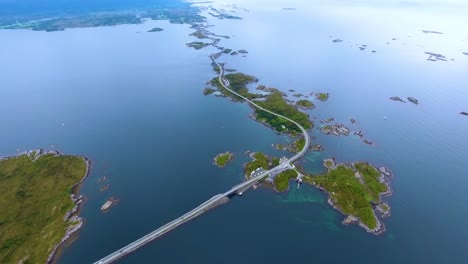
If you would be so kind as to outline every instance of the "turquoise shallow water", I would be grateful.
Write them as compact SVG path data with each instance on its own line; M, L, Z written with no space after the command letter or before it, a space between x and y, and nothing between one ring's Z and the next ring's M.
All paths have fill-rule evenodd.
M228 66L259 77L260 82L285 90L294 89L299 92L324 91L331 93L330 101L317 103L310 116L322 119L331 116L355 129L363 130L366 136L377 143L375 147L366 146L356 137L333 137L320 135L316 130L310 131L327 150L320 153L310 153L299 163L309 172L322 173L322 158L335 157L341 162L363 160L392 168L394 195L388 199L393 215L385 221L387 233L377 237L366 233L358 226L341 226L342 216L328 205L324 194L307 185L280 195L263 188L252 191L178 229L125 259L121 263L262 263L305 262L332 263L342 262L361 263L464 263L468 260L467 219L468 121L457 113L468 110L468 83L465 74L468 69L468 58L459 51L466 46L466 37L455 24L435 19L425 13L408 26L402 26L404 19L388 23L392 13L355 9L361 14L359 18L336 7L321 7L314 12L298 4L296 12L281 10L281 5L268 7L244 3L251 12L237 11L244 19L239 21L210 19L214 33L232 36L221 43L226 47L249 50L247 57L222 57ZM150 22L142 25L67 30L62 32L0 31L0 73L0 91L2 119L0 155L11 155L23 150L40 147L57 149L66 153L88 155L92 161L92 173L80 191L88 198L80 213L87 221L75 242L63 250L59 263L89 263L155 229L242 180L242 164L248 160L245 150L263 151L273 155L285 155L271 147L271 143L286 143L288 139L247 118L251 111L248 106L201 93L206 81L214 77L208 56L214 50L210 48L197 51L185 47L185 43L193 41L189 27L161 22ZM214 155L227 150L237 153L234 162L223 170L211 165ZM432 63L427 60L420 45L454 58L454 61ZM99 211L100 206L111 196L121 199L121 203L105 215ZM402 104L388 100L390 96L414 96L421 101L420 105ZM96 180L103 175L109 178L110 190L100 193ZM438 29L447 32L443 37L424 35L420 29ZM162 33L141 33L155 26L166 28ZM370 50L360 51L355 43L368 45ZM332 43L330 38L343 38L345 43ZM351 117L359 121L354 125L348 124Z

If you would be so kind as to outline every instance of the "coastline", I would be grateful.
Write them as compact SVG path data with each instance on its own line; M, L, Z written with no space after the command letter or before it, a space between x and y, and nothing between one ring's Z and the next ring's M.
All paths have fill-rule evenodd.
M346 217L341 223L345 225L357 224L364 229L369 233L376 235L383 234L386 230L385 224L383 222L383 218L388 218L391 214L390 207L382 198L391 196L393 192L390 185L390 181L393 177L393 173L389 169L385 167L377 167L373 165L366 161L357 161L349 163L336 163L335 158L324 159L324 166L327 170L327 173L338 166L343 165L354 170L354 165L358 163L366 164L376 169L380 174L379 180L387 187L387 191L379 193L379 203L377 204L372 203L371 205L373 214L376 221L376 227L372 229L367 226L357 217L351 214L345 212L336 205L335 201L332 200L330 192L324 188L318 185L308 181L305 181L309 184L315 187L327 195L327 203L336 210ZM387 206L387 211L380 207L381 203ZM327 161L332 162L334 164L326 165ZM309 178L313 179L313 176Z
M54 263L58 260L58 256L64 244L79 231L82 227L84 223L84 219L78 215L82 205L84 201L84 197L81 195L77 196L79 192L81 185L84 181L89 175L91 167L91 163L90 159L85 156L80 156L85 162L86 166L86 170L85 174L80 181L71 186L71 193L70 197L75 205L70 211L67 211L64 217L64 221L68 221L76 223L68 227L64 236L59 243L54 246L54 248L49 255L46 264ZM61 155L57 150L56 155Z
M57 260L57 254L61 249L64 243L70 239L83 225L84 219L78 216L81 205L84 201L83 195L78 195L81 185L89 175L91 167L91 162L86 156L74 155L65 155L60 153L59 151L53 150L46 151L42 148L41 148L31 150L22 152L16 155L0 157L0 161L6 160L11 158L15 158L20 156L25 155L31 158L35 161L42 156L48 155L57 156L70 156L81 157L84 162L85 162L86 170L84 175L79 182L76 183L71 186L71 191L70 200L74 203L74 207L68 211L66 213L63 218L63 222L69 221L70 225L68 226L64 235L59 243L57 243L49 254L47 259L46 264L53 263Z
M235 157L234 153L232 153L228 151L220 153L213 158L213 165L214 165L219 168L223 168L227 166L234 158ZM218 159L225 155L229 155L229 157L225 163L221 165L220 163L219 165Z

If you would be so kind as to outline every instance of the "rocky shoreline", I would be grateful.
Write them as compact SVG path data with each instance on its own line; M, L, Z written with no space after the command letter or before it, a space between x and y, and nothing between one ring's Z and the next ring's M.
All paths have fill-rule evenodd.
M390 180L393 176L393 173L388 169L384 167L376 167L364 161L360 162L354 162L349 164L343 163L337 164L335 158L329 158L324 160L324 165L327 169L329 171L335 168L340 165L344 165L348 167L353 168L356 163L364 163L375 168L379 172L381 173L380 178L380 182L384 184L387 188L386 192L379 193L380 201L376 204L372 204L373 214L375 218L377 223L376 227L372 229L367 226L361 222L359 218L353 215L344 212L338 207L332 199L330 194L325 188L315 185L320 191L325 192L328 196L327 202L336 210L346 216L342 223L344 225L359 224L360 227L364 228L367 232L375 235L379 235L385 232L386 228L382 220L382 219L390 216L390 207L388 204L381 200L384 197L388 197L393 193L390 184Z
M49 255L46 263L52 263L55 256L60 247L74 234L82 227L84 223L84 219L78 216L77 213L79 212L80 206L84 201L83 195L76 197L79 191L80 186L89 175L91 165L91 161L85 156L82 157L86 164L86 170L85 174L82 179L71 187L72 193L70 196L71 200L76 204L70 211L68 211L64 217L64 221L68 221L73 224L68 227L64 236L60 242L54 246L54 248ZM57 151L52 151L57 155L62 155ZM47 154L51 154L51 151L45 153Z
M71 223L68 227L65 234L59 243L56 244L51 252L48 256L46 263L52 263L57 252L64 243L75 233L83 226L84 220L76 214L79 212L80 206L84 201L84 197L81 195L77 197L77 193L79 192L79 187L89 175L91 163L89 159L85 156L81 156L85 162L86 166L86 170L85 174L80 181L71 186L72 194L71 193L70 198L75 205L72 209L65 214L63 221L65 222L67 221ZM22 152L14 156L4 157L0 157L0 161L1 161L20 156L25 155L32 159L35 161L42 156L49 155L58 156L63 155L58 151L52 150L46 151L41 148L36 149Z
M351 132L349 128L348 128L342 124L337 122L338 123L336 123L332 125L327 125L323 126L319 129L321 133L328 135L340 136L341 135L348 136L350 133Z
M234 154L228 151L227 151L223 153L220 153L213 158L213 163L216 167L221 168L222 168L229 164L234 158ZM227 161L226 161L224 165L220 165L218 161L219 158L225 155L229 155L229 157Z

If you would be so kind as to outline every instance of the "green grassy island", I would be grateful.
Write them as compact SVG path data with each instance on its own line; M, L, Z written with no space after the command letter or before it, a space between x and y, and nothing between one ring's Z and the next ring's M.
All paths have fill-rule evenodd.
M289 187L289 184L290 180L295 179L298 175L296 171L291 169L289 169L277 175L274 179L274 184L276 191L281 192L287 191Z
M201 49L212 44L198 41L194 41L194 42L187 43L186 45L187 47L191 47L198 50L199 49Z
M279 165L280 159L275 157L270 157L260 152L255 152L250 155L253 160L253 161L249 162L244 165L244 170L246 178L249 179L252 172L258 168L262 168L266 170L268 170L278 165Z
M208 87L204 89L203 92L204 95L209 95L215 92L215 91L217 91L212 88Z
M295 151L295 152L299 152L304 148L305 144L305 139L301 137L301 138L295 141L293 145L294 145Z
M311 101L307 100L300 100L298 101L297 101L296 105L302 109L306 110L307 109L311 109L315 108L315 106Z
M219 167L223 167L227 165L229 162L233 160L234 156L233 154L229 152L224 152L226 153L221 153L217 155L214 159L214 164Z
M276 149L281 150L285 150L292 153L296 153L301 151L304 147L305 143L305 139L301 137L300 138L293 142L285 145L279 144L272 144L272 146Z
M309 120L308 115L300 111L295 107L287 103L283 97L282 93L275 89L271 94L267 96L266 100L257 102L258 105L264 108L289 118L297 122L301 125L306 129L309 129L313 127L313 123ZM301 132L301 130L295 125L289 121L271 114L265 111L258 109L255 110L256 115L256 119L263 122L268 124L272 127L278 132L289 131Z
M256 101L256 104L264 108L294 120L300 124L306 129L309 129L313 127L313 123L309 119L308 115L298 110L296 106L288 104L280 91L273 88L257 88L257 90L262 90L270 93L268 94L258 94L250 93L246 85L259 81L256 77L240 73L232 73L224 76L225 79L229 81L229 88L241 95L250 100L259 99L265 99ZM290 132L294 134L301 132L299 128L291 122L262 110L254 108L256 121L257 120L264 123L272 127L278 132ZM242 101L243 99L233 94L222 86L217 76L209 82L214 86L225 96L237 101Z
M50 260L58 246L72 233L80 228L82 224L82 219L74 215L82 199L75 199L72 194L75 185L81 182L87 174L89 166L87 161L84 157L60 155L55 152L43 153L40 149L13 157L0 159L0 258L3 263L45 263Z
M364 162L354 163L350 165L344 164L340 164L336 165L332 159L326 159L325 164L328 168L328 172L322 175L314 176L305 176L304 181L317 186L318 188L327 192L329 196L329 203L342 213L349 216L343 223L348 224L353 222L357 222L369 232L379 234L383 232L385 228L376 215L376 211L380 212L382 216L388 216L388 205L382 202L381 196L390 194L389 180L390 172L386 171L386 175L372 166Z
M323 101L327 101L329 97L329 94L327 93L316 93L316 98L319 100Z
M257 94L253 94L248 91L247 85L258 81L258 79L253 76L248 75L241 73L232 73L224 76L225 79L229 81L230 85L229 88L233 90L239 94L249 99L253 99L265 97L265 95ZM219 82L219 79L216 77L211 80L210 82L213 86L217 87L220 92L225 96L230 98L236 101L242 101L243 99L233 94L222 86ZM219 68L215 67L214 70L219 73Z

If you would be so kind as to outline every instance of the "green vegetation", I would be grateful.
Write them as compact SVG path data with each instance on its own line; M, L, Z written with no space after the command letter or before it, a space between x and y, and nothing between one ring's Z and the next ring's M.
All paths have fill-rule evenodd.
M303 138L301 138L297 140L294 143L294 147L297 153L298 152L299 152L304 148L305 144L305 139Z
M275 167L279 165L280 163L280 159L275 157L273 157L272 160L272 166Z
M231 53L232 49L224 49L223 52L224 54L228 54Z
M234 156L232 153L228 152L224 153L222 153L217 155L214 159L214 161L215 165L219 167L223 167L227 165L227 163L231 161L232 160Z
M208 88L210 87L206 88L203 90L203 94L205 95L209 95L215 92L216 90L212 88Z
M333 166L334 164L332 160L326 160L325 163L325 167L329 168Z
M307 100L301 100L297 101L296 105L301 108L304 109L311 109L315 108L315 106L311 101Z
M202 30L198 30L190 34L190 36L194 36L200 39L204 39L208 38L208 36L204 34Z
M156 6L152 8L128 10L117 10L113 12L79 13L75 14L67 13L52 14L47 12L40 12L21 15L5 15L0 20L0 29L31 29L37 31L54 31L63 30L69 28L79 28L105 26L109 26L127 24L140 24L146 17L155 20L166 20L176 24L191 24L204 22L205 18L199 14L199 9L188 4L184 4L177 7L172 6L169 8L162 6Z
M26 155L9 158L0 162L0 258L2 263L16 263L25 258L24 263L45 263L54 246L61 241L68 227L74 223L64 222L64 215L75 205L70 198L71 186L78 182L86 175L86 164L82 157L43 155L35 160Z
M248 178L249 178L251 173L256 169L258 168L262 168L266 170L270 168L269 163L269 157L262 153L258 152L256 153L254 153L253 156L254 160L244 165L244 170L247 177Z
M231 73L233 74L228 74L223 77L228 80L231 88L236 91L240 89L245 87L246 85L250 83L256 82L259 80L255 77L250 75L248 75L241 73Z
M90 27L107 26L127 24L138 24L142 23L142 19L132 14L110 14L106 15L102 14L103 15L83 16L71 17L57 18L48 20L36 21L29 25L28 29L29 28L35 31L54 31L63 30L67 28L79 28Z
M195 42L187 43L186 45L187 47L191 47L198 50L199 49L201 49L212 44L198 41L193 41Z
M317 100L318 99L322 101L324 101L328 100L329 96L329 94L327 93L316 93Z
M214 71L218 74L220 73L220 69L216 63L212 63L211 65ZM214 79L211 81L212 84ZM219 82L218 83L219 85Z
M283 192L287 190L289 186L289 182L291 179L295 179L297 177L297 173L295 170L291 169L289 169L279 174L274 178L274 182L275 188L278 192Z
M386 203L381 203L380 206L385 212L388 212L390 208L388 206Z
M149 32L160 32L164 30L164 29L157 27L154 28L150 30L147 31Z
M229 81L229 88L239 94L249 99L253 99L265 97L264 95L256 94L249 93L247 86L248 84L259 81L254 76L246 75L242 73L232 73L224 76L225 79ZM222 86L219 81L218 77L211 79L211 84L217 87L223 95L224 95L238 101L242 101L243 99L233 94Z
M224 76L225 79L229 81L229 88L239 94L250 100L267 97L264 101L257 101L256 104L275 113L282 115L296 121L306 129L309 129L313 127L313 123L309 120L308 115L300 111L294 106L287 103L283 97L282 93L276 89L272 88L268 88L271 94L267 95L257 94L250 93L246 85L258 81L258 79L252 76L241 73L232 73ZM255 108L256 118L257 120L268 124L278 132L287 131L293 133L302 132L297 126L289 121L267 112L266 111ZM210 81L212 85L217 87L222 94L235 100L241 101L243 99L233 94L222 86L217 76ZM260 89L267 89L259 85Z
M371 196L372 201L377 202L375 201L380 201L380 193L386 192L387 190L387 186L386 186L379 181L379 180L381 173L378 171L373 167L366 163L356 163L354 166L355 168L363 177L364 182L367 187L367 191Z
M286 149L286 146L285 146L281 144L273 144L273 147L279 150L283 150Z
M289 105L284 99L280 91L275 90L267 97L265 101L261 101L257 102L258 105L275 113L282 115L291 119L297 122L301 125L306 129L312 128L313 124L309 119L307 114L303 113L298 110L293 106ZM268 124L273 127L277 131L291 131L302 132L296 125L291 122L262 110L255 109L257 120L262 121Z
M311 177L305 177L306 181L325 189L329 194L336 207L340 209L343 213L352 215L360 219L360 221L370 229L374 229L377 225L377 220L374 215L372 204L376 204L380 203L380 193L387 191L386 185L379 182L380 173L373 167L366 163L355 163L353 168L342 164L333 169L329 170L327 174ZM355 176L356 172L361 174L362 178Z

